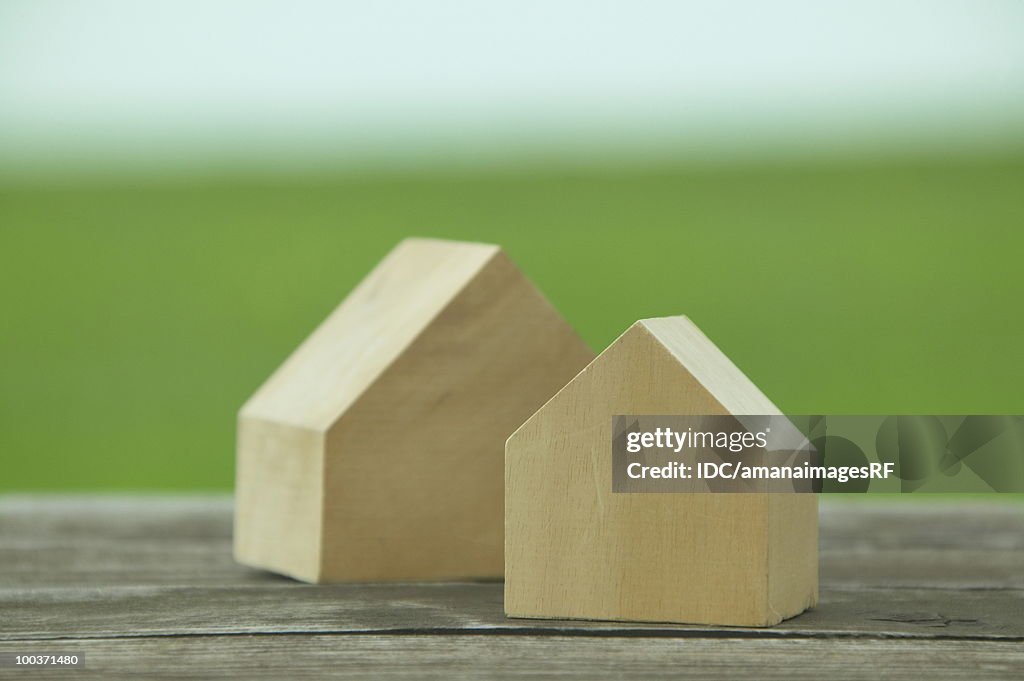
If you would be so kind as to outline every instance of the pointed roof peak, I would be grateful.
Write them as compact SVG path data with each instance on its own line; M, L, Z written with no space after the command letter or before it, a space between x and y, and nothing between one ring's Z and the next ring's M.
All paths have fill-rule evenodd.
M729 413L735 415L776 415L781 413L778 409L735 364L718 349L687 316L678 316L643 319L631 325L568 383L535 412L526 422L509 437L510 442L521 432L528 430L551 406L577 391L580 383L593 384L593 377L603 374L621 372L616 381L648 380L667 381L679 381L681 375L672 371L676 366L691 377ZM638 380L634 368L652 355L662 358L660 373L644 372L644 378Z
M731 360L685 315L640 319L632 328L642 328L654 338L733 414L779 414L779 410Z
M241 409L247 415L320 430L330 425L427 328L448 305L499 259L508 259L498 245L427 238L407 238L396 245L378 265L293 353Z
M457 249L467 254L475 252L481 255L487 255L502 252L500 245L483 242L478 242L454 240L431 237L413 237L406 238L399 242L395 249L411 247L420 248L434 248Z

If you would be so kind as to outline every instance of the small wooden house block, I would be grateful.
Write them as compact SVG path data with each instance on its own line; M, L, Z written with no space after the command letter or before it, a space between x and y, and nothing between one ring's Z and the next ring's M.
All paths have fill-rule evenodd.
M408 239L397 246L241 408L238 421L235 551L237 561L311 582L430 580L501 576L503 568L503 442L515 428L594 358L591 351L551 305L495 245Z
M613 415L729 414L777 415L776 407L684 316L638 321L514 433L506 443L506 526L505 611L512 617L617 620L769 627L814 605L817 599L817 496L810 493L612 493L611 436Z

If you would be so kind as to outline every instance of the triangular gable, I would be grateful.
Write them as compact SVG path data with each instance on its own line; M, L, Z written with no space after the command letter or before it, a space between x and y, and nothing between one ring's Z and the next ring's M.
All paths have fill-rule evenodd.
M408 346L450 302L500 251L498 246L426 239L406 239L393 249L357 287L289 357L243 406L241 415L325 431Z

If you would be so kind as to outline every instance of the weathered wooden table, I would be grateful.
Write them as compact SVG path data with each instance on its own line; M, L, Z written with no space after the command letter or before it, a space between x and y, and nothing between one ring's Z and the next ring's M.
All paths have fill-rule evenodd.
M835 501L821 504L821 601L817 609L768 630L505 619L500 583L311 586L237 566L230 556L231 504L227 497L153 498L44 498L0 497L0 659L0 675L12 678L306 678L347 677L368 678L557 677L564 678L904 678L913 679L1024 678L1024 504ZM84 653L84 668L26 668L9 666L11 653Z

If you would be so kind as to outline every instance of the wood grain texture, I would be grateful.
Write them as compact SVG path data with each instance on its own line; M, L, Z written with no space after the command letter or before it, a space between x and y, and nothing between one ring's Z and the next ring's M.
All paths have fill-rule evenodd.
M176 637L130 640L92 640L60 645L60 649L86 654L84 670L33 670L29 673L0 669L0 677L55 679L103 678L244 679L467 679L490 678L513 679L721 679L729 681L744 678L819 681L823 678L862 680L892 679L961 681L966 678L1019 679L1024 668L1024 646L1012 643L937 640L925 646L913 640L786 640L544 637L498 636L353 636L341 640L332 636L261 636L233 637ZM53 650L53 644L0 643L0 651Z
M822 592L818 606L771 629L512 619L503 617L501 583L309 585L238 565L231 558L231 499L223 496L180 498L0 497L0 652L86 652L86 669L25 671L0 668L0 678L538 678L808 678L1020 678L1024 667L1024 504L824 501L821 510Z
M451 579L501 576L503 567L502 446L508 434L591 360L594 355L554 308L496 246L410 238L394 249L247 402L239 414L235 556L240 562L312 582Z
M232 501L228 496L175 497L44 497L0 497L0 586L7 580L23 586L106 585L116 578L123 585L192 585L293 583L286 579L236 565L230 555ZM820 515L821 583L834 589L907 587L963 589L1024 589L1024 506L967 502L937 504L912 500L879 503L877 496L869 500L823 502Z
M1019 590L978 590L873 588L825 591L818 607L770 629L756 628L505 618L502 612L501 584L454 583L432 585L320 585L162 586L48 587L3 592L4 619L0 624L0 640L28 640L138 636L294 633L482 633L606 635L619 631L629 635L750 637L847 638L886 636L927 639L954 638L1024 641L1020 612L1024 612L1024 594Z
M772 626L813 606L817 598L817 497L810 494L613 494L609 461L612 416L631 414L780 414L775 407L685 316L640 321L629 329L510 437L506 445L505 494L506 556L505 608L509 616L621 620L750 626Z

